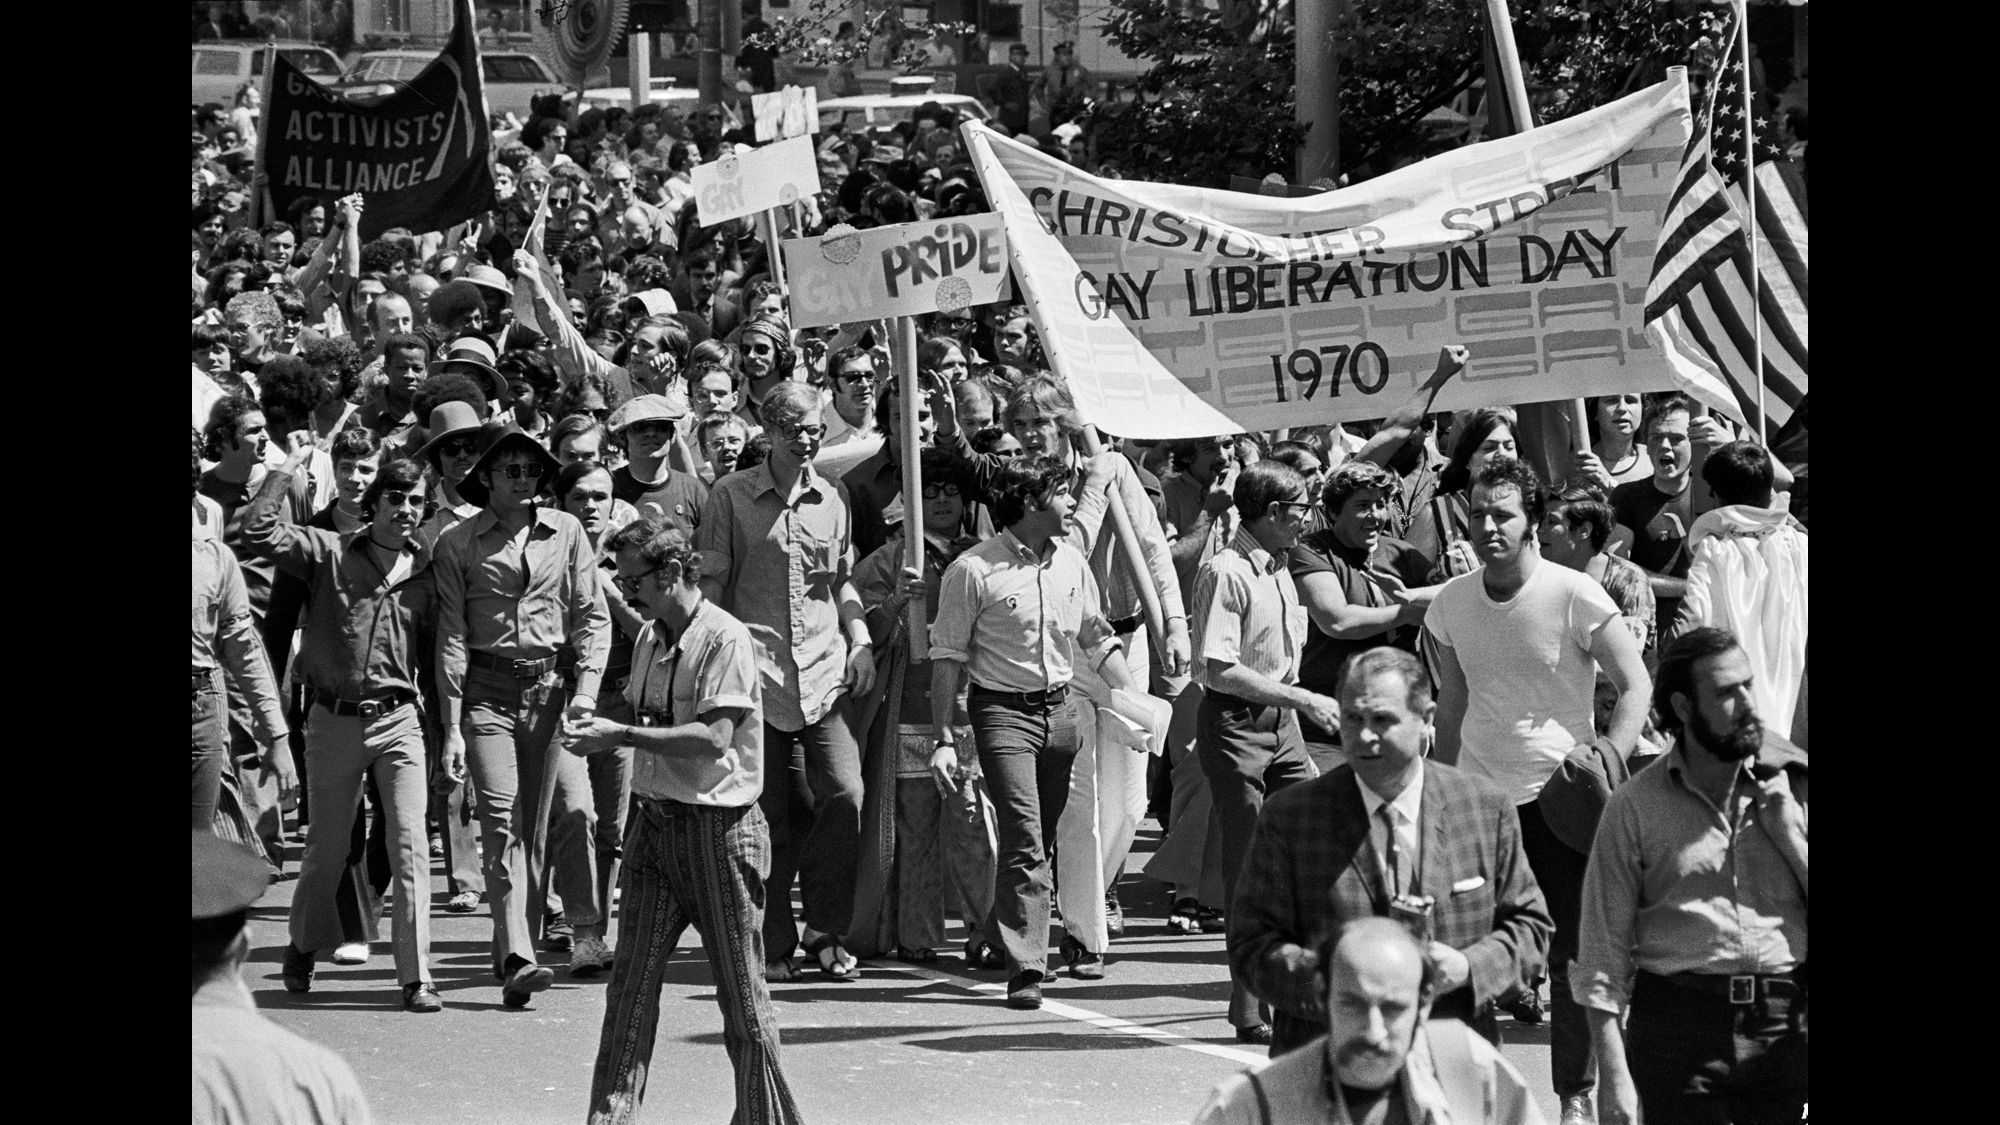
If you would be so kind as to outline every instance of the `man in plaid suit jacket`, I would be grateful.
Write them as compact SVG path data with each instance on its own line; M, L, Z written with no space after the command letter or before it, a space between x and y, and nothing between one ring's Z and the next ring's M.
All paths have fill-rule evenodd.
M1320 936L1351 917L1388 914L1395 891L1432 898L1432 950L1444 974L1433 1015L1461 1019L1498 1044L1494 1007L1542 969L1553 925L1522 849L1520 827L1512 800L1489 782L1425 759L1435 710L1428 678L1412 655L1381 646L1351 658L1340 693L1342 738L1350 763L1271 797L1262 810L1228 915L1228 947L1233 971L1273 1011L1273 1058L1327 1031L1313 951Z

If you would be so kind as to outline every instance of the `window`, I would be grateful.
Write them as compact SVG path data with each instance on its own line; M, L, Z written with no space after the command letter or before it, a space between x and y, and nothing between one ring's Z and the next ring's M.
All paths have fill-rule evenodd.
M282 52L288 60L306 74L315 78L330 80L336 79L340 74L339 61L327 51L317 49L302 48L298 49L287 49Z
M209 50L199 50L194 52L194 62L193 73L197 75L220 76L236 76L239 55L234 52Z
M484 78L489 82L530 83L553 83L552 79L544 72L540 64L531 57L514 55L489 55L482 58Z
M383 82L408 81L416 76L430 60L397 56L379 56L366 61L358 78L366 81Z

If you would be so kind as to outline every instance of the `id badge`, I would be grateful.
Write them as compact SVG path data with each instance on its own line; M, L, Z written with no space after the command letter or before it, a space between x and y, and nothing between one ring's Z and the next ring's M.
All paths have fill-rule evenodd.
M1433 913L1435 900L1430 896L1417 896L1404 894L1393 897L1388 906L1388 916L1404 925L1420 943L1427 946L1433 939Z

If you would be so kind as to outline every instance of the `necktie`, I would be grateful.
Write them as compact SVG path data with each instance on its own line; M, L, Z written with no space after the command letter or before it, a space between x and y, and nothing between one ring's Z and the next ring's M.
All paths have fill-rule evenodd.
M1384 803L1377 812L1384 825L1386 844L1383 853L1388 875L1388 891L1392 898L1403 893L1402 857L1397 838L1395 813L1392 805Z

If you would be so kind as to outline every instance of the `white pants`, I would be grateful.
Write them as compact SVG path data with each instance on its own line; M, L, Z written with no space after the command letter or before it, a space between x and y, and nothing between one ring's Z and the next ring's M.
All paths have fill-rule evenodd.
M1080 747L1072 767L1068 803L1055 829L1057 900L1066 931L1092 952L1103 953L1109 946L1105 899L1129 853L1146 806L1148 756L1100 736L1094 703L1109 701L1109 688L1093 669L1078 666L1072 686L1089 701L1078 705ZM1148 638L1143 626L1127 637L1121 656L1135 684L1146 684L1148 673Z

